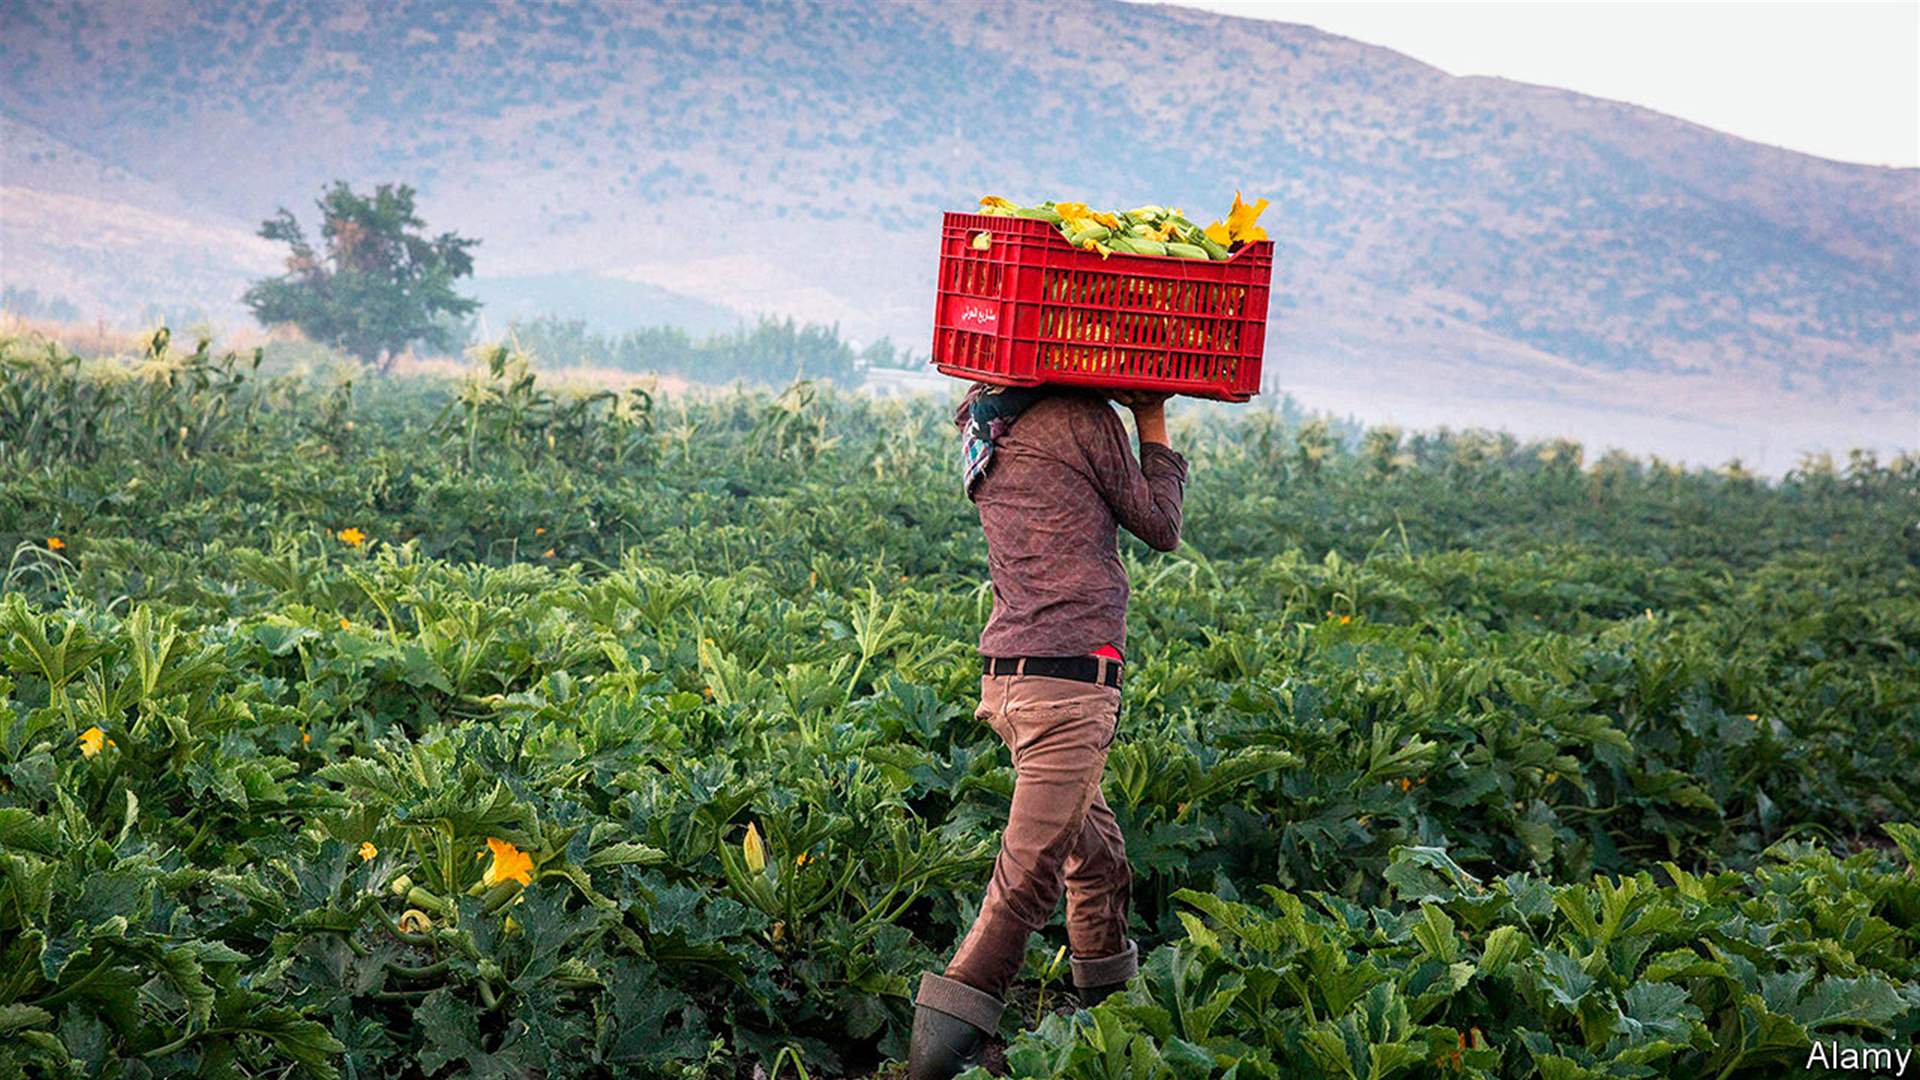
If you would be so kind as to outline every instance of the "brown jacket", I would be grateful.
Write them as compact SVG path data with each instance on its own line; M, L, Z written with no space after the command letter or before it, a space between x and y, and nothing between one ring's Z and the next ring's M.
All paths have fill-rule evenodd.
M1112 404L1094 394L1063 390L1029 406L996 444L990 466L973 491L987 541L993 593L993 610L980 638L979 651L986 656L1081 656L1109 643L1124 650L1128 583L1117 550L1117 526L1123 526L1156 550L1169 551L1178 546L1187 460L1166 446L1147 444L1137 462L1124 427ZM965 401L955 419L967 423Z

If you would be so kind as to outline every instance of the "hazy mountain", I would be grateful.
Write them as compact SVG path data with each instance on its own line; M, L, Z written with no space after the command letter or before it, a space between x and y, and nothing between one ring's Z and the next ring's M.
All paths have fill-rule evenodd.
M1306 403L1416 422L1551 424L1587 438L1717 460L1735 452L1782 462L1801 445L1920 445L1920 173L1830 162L1748 142L1636 107L1500 80L1453 77L1393 52L1298 26L1104 2L1019 5L802 3L693 5L367 2L215 4L112 1L0 6L0 109L6 113L3 273L8 283L116 309L143 297L225 306L273 254L247 233L281 204L305 214L327 180L414 182L429 224L479 237L482 274L541 283L591 318L630 303L607 283L634 284L693 321L761 311L816 319L926 347L938 211L968 206L983 192L1118 205L1167 201L1197 215L1223 212L1236 187L1274 199L1265 222L1280 245L1269 366ZM511 283L488 291L498 307L540 302Z

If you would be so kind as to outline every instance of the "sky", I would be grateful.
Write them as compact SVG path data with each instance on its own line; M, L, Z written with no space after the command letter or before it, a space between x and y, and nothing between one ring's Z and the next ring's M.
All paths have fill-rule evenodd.
M1349 0L1339 3L1280 0L1177 0L1182 6L1311 25L1331 33L1390 48L1456 75L1497 76L1637 104L1744 138L1836 160L1879 165L1920 166L1920 0L1877 2L1593 2L1589 0L1532 0L1526 3L1443 0Z

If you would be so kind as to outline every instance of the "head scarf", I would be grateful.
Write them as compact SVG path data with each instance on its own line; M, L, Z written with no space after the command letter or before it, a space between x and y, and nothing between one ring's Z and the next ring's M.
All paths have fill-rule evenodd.
M1025 409L1048 394L1046 387L1004 387L977 383L963 399L955 418L962 432L962 465L964 490L970 498L975 487L990 465L996 443Z

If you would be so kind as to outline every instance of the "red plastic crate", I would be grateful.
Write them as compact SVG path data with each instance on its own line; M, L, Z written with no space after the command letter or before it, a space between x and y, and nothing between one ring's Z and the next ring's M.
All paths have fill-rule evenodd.
M944 215L932 361L943 374L1001 385L1069 384L1112 389L1154 390L1241 402L1259 391L1272 265L1272 242L1250 243L1222 262L1114 253L1108 257L1074 247L1047 221L963 213ZM971 240L983 230L992 238L986 251L972 249Z

